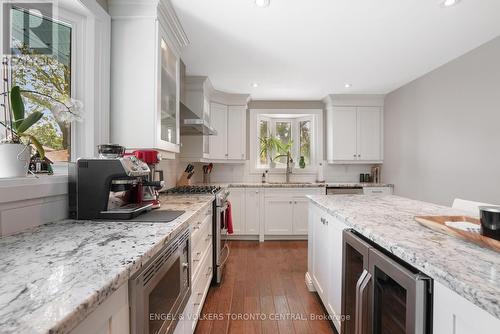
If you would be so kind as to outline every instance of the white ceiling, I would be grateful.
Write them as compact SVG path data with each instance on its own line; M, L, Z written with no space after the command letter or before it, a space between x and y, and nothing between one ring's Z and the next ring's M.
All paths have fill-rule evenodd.
M500 35L500 0L462 0L456 7L442 8L436 0L272 0L269 8L257 8L253 0L171 0L191 43L183 52L183 58L189 75L208 75L217 89L235 93L250 93L253 99L296 100L320 99L331 93L387 93ZM345 83L352 83L350 90L343 87ZM253 82L260 84L257 88L252 87Z

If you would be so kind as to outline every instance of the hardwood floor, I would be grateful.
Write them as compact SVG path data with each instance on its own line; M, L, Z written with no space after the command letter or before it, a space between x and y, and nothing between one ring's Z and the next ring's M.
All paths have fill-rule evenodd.
M261 243L254 241L230 241L231 252L225 270L223 281L219 287L211 287L209 292L201 315L195 333L199 334L276 333L286 334L293 333L299 334L306 333L336 333L331 323L325 319L327 312L323 307L316 293L308 292L304 282L304 276L307 269L307 241L268 241Z

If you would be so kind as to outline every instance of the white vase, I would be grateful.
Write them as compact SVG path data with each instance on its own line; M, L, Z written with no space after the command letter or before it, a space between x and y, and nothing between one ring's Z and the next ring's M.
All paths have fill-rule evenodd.
M0 143L0 178L5 178L22 177L26 176L28 169L29 162L31 155L31 148L23 144L13 143Z

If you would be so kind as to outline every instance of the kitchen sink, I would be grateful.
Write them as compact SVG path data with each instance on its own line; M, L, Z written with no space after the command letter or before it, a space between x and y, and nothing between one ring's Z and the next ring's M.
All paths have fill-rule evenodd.
M309 185L313 183L309 182L266 182L266 184L275 185Z

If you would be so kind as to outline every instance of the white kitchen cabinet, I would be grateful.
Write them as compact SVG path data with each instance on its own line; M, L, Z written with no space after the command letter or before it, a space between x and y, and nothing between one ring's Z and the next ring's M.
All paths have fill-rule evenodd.
M327 299L328 310L338 331L341 332L341 321L340 323L342 308L342 274L343 252L343 240L342 236L343 230L349 228L344 223L328 214L327 218L329 231L330 252L329 263L330 268L329 277L329 283Z
M229 106L227 120L228 118L227 129L227 158L231 160L242 160L246 159L246 106Z
M293 200L294 205L293 206L293 222L292 231L294 235L307 235L308 231L308 208L309 200L304 197L294 197Z
M309 226L313 231L312 249L313 253L312 259L313 263L312 268L313 268L312 277L313 283L320 297L325 305L327 305L328 290L329 286L330 266L330 247L328 228L326 221L325 215L322 211L315 207L313 207L314 212L312 221Z
M69 333L73 334L130 334L129 319L128 286L127 282L110 296L82 322Z
M380 107L358 107L357 110L357 155L357 159L363 161L380 161L382 158L382 113Z
M245 234L250 235L258 235L260 231L260 226L261 206L260 204L261 200L261 196L263 192L260 188L250 188L245 190L245 228Z
M332 152L328 159L341 161L344 160L357 160L357 120L356 107L336 107L331 114L331 120L328 120L328 124L333 126L332 135L333 133L332 144Z
M111 0L109 6L112 19L111 59L111 102L110 137L111 141L129 148L151 148L178 153L180 146L179 120L180 78L180 49L184 44L183 38L171 38L171 36L183 36L182 32L173 32L170 28L177 26L169 24L170 19L161 13L169 11L162 8L169 5L165 2L147 4L140 2L124 2ZM149 5L148 15L137 15L137 11L140 7L144 13Z
M245 217L246 214L245 209L246 205L245 200L245 188L231 188L230 193L228 198L231 204L232 218L233 226L233 230L235 235L245 234L246 230Z
M392 195L393 191L393 188L391 187L363 187L363 194L368 195Z
M332 319L339 333L341 329L340 319L342 306L342 270L343 248L342 231L348 227L343 223L315 205L311 203L309 205L309 229L313 232L309 234L309 245L308 263L309 276L312 280L313 285L320 297Z
M473 333L488 334L497 334L500 327L500 320L472 303L435 280L434 282L433 327L433 332L441 334L469 334Z
M221 160L217 162L246 160L246 106L229 106L218 103L212 102L210 112L211 126L216 129L218 135L210 136L210 159Z
M217 131L217 135L210 136L210 158L213 159L225 160L228 157L227 152L227 123L228 109L226 105L215 103L211 103L210 114L210 123L213 128Z
M329 163L381 163L383 160L383 112L381 107L375 107L363 106L359 107L353 106L335 106L327 109L327 159Z
M265 234L270 235L289 235L293 234L293 198L286 196L281 197L266 197L265 202Z

